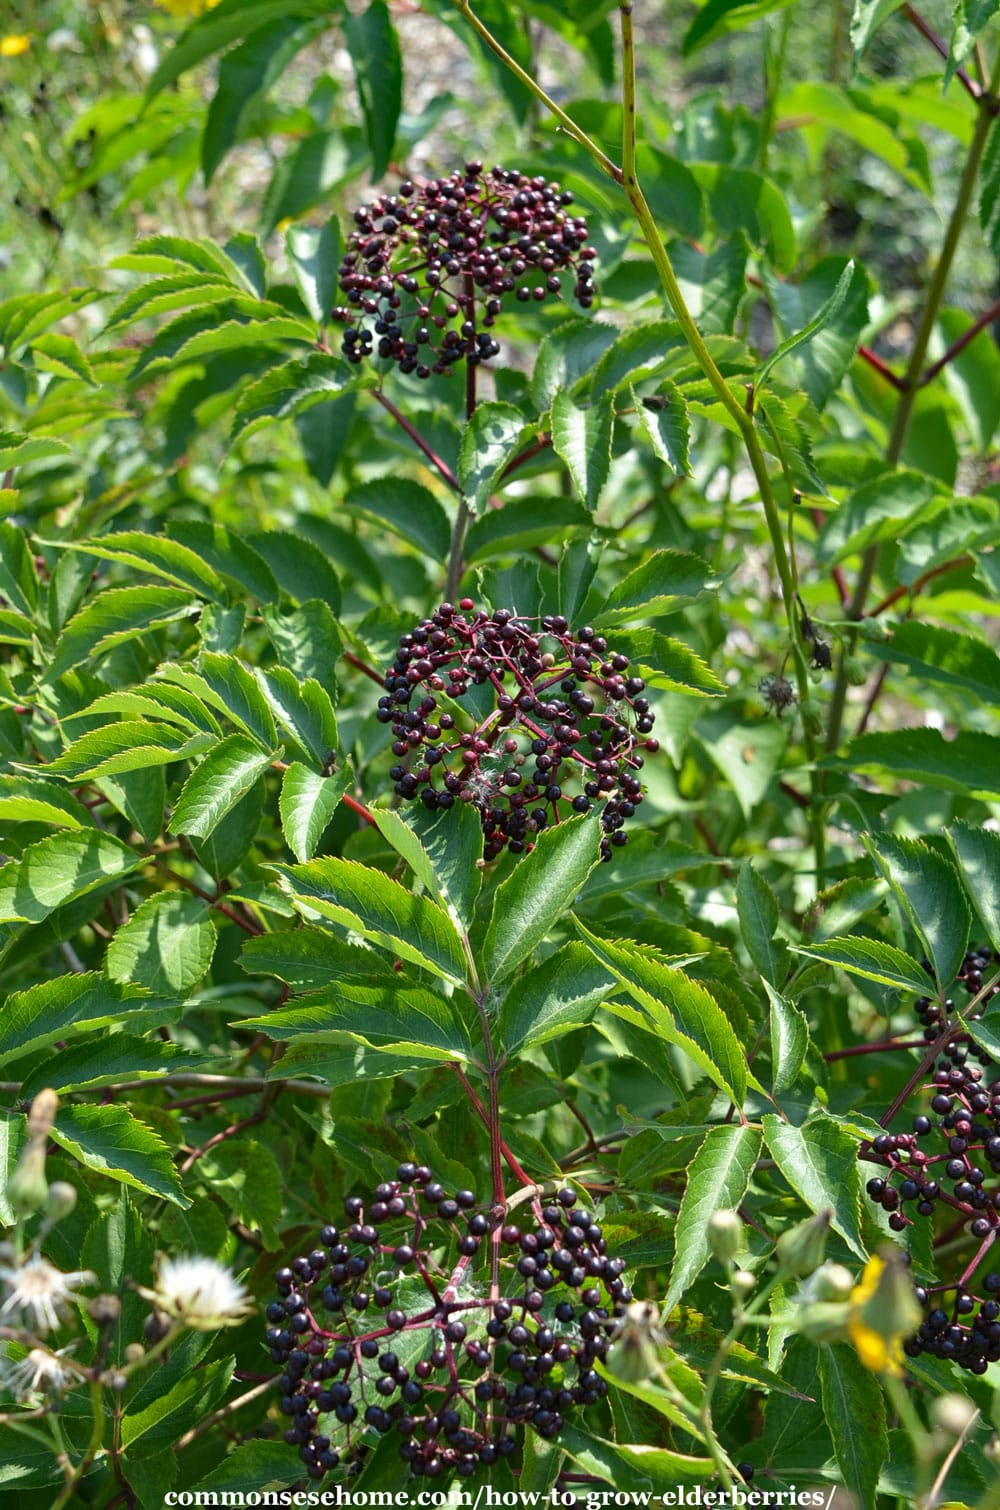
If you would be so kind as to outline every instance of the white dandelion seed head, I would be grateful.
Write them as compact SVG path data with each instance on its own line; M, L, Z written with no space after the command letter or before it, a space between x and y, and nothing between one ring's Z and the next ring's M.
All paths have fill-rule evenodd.
M16 1362L6 1361L0 1376L4 1385L10 1388L20 1401L33 1394L61 1394L78 1381L73 1373L65 1367L61 1361L69 1349L53 1352L45 1348L32 1348L24 1358Z
M238 1324L253 1310L254 1303L244 1287L227 1267L210 1258L195 1256L161 1260L153 1290L140 1289L140 1293L154 1304L158 1311L194 1330L215 1330L221 1327Z
M58 1327L68 1306L79 1299L75 1287L82 1284L95 1283L97 1276L90 1271L62 1272L40 1255L35 1254L22 1264L0 1263L0 1283L6 1293L0 1309L0 1318L20 1311L33 1331L43 1336Z

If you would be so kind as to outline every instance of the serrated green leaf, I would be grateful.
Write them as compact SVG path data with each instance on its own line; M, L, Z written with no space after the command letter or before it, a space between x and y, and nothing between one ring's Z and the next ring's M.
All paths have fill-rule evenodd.
M303 925L288 931L275 931L245 940L240 964L251 974L270 974L300 990L324 987L337 981L350 980L362 984L378 982L398 984L398 975L382 955L367 945L346 942L324 928Z
M908 993L925 995L930 986L929 976L909 956L894 946L875 939L859 937L845 937L805 946L791 946L794 953L822 961L863 977Z
M143 1458L171 1447L181 1436L203 1422L222 1401L233 1377L235 1358L227 1357L194 1369L142 1410L127 1409L121 1419L121 1437L126 1462L131 1458Z
M73 1091L87 1091L128 1081L155 1081L173 1071L200 1071L215 1062L208 1056L189 1052L172 1043L166 1043L158 1038L140 1038L127 1033L113 1032L71 1047L65 1047L32 1070L21 1086L20 1095L26 1101L46 1087L60 1094Z
M885 1400L878 1380L863 1364L854 1349L845 1343L832 1343L819 1349L819 1368L824 1414L829 1427L837 1459L845 1484L861 1505L875 1505L879 1477L889 1452Z
M904 0L856 0L850 28L851 40L858 56L865 51L872 37L885 20L902 4Z
M627 574L612 590L599 611L598 617L601 623L622 622L663 615L716 586L716 580L708 563L696 555L668 549L655 551L647 560Z
M272 1251L279 1246L278 1227L282 1212L282 1175L273 1153L263 1145L251 1139L240 1139L238 1143L231 1141L221 1143L205 1156L203 1174L210 1183L211 1187L235 1218L261 1234L265 1247Z
M195 756L216 744L215 737L208 733L190 734L171 725L144 720L128 720L95 730L74 740L61 755L44 767L44 773L70 781L97 778L168 764Z
M1000 738L976 731L961 730L951 738L946 738L939 730L928 728L910 728L857 736L846 745L844 753L824 760L821 766L834 769L847 768L856 772L874 772L893 781L908 780L986 800L1000 799Z
M553 399L551 409L551 429L553 449L566 465L580 500L591 513L595 511L610 470L611 444L614 422L614 407L611 393L585 408L579 407L568 394L559 391Z
M689 26L682 43L682 56L687 57L719 37L751 25L757 19L774 11L787 8L794 0L707 0Z
M483 951L483 962L489 981L501 981L528 957L570 905L599 859L599 827L590 814L564 821L539 833L533 850L497 889Z
M284 774L279 802L282 829L289 847L301 863L311 860L327 827L331 821L344 793L354 780L353 772L348 764L331 776L322 775L299 762L291 762Z
M236 1491L244 1495L257 1491L262 1491L286 1483L288 1471L288 1448L282 1441L257 1439L245 1441L236 1446L206 1477L199 1479L195 1487L197 1491L218 1495L225 1491Z
M451 529L444 507L430 490L409 478L385 477L364 482L350 488L342 501L348 509L355 509L389 528L432 559L439 562L447 558L450 541Z
M1000 835L991 830L957 822L945 830L970 902L983 924L987 938L994 949L1000 952Z
M262 751L257 743L240 734L232 734L209 751L184 784L171 816L170 831L207 839L221 821L251 789L276 758L277 751Z
M466 966L459 939L447 914L426 896L416 896L385 875L357 862L328 857L297 866L273 865L300 911L327 917L456 984L464 983Z
M348 14L345 19L344 34L351 57L372 159L371 176L374 182L383 176L391 158L402 102L402 67L399 40L385 0L370 0L367 8L361 14Z
M960 689L993 706L1000 705L1000 658L990 646L970 634L913 620L905 620L894 628L891 640L869 642L866 647L869 653L891 664L904 665L923 680Z
M121 1106L77 1104L60 1108L50 1136L55 1142L87 1167L133 1188L140 1189L181 1207L192 1204L183 1191L166 1144L152 1130Z
M709 1259L708 1222L713 1213L720 1210L735 1210L744 1198L761 1146L761 1129L746 1125L730 1124L710 1128L687 1173L687 1180L676 1222L674 1259L667 1294L663 1303L664 1314L668 1314Z
M119 1025L128 1029L159 1026L179 1015L180 1005L151 995L145 988L133 985L119 985L96 973L85 973L59 977L39 983L8 997L0 1010L0 1063L15 1059L59 1040L70 1039L80 1033Z
M754 869L750 861L746 861L740 868L736 891L738 913L741 936L754 965L764 980L780 988L788 970L787 951L783 942L775 937L779 920L777 901L769 885Z
M772 1071L772 1093L778 1096L791 1089L796 1083L809 1047L809 1030L806 1018L798 1008L772 988L766 978L764 983L770 1006L769 1022Z
M357 377L341 357L322 352L312 352L304 358L294 358L272 368L242 390L234 412L230 438L234 441L240 437L246 438L268 423L301 415L314 406L362 385L364 380Z
M53 682L78 665L94 661L119 646L141 635L191 614L197 606L189 591L170 587L124 587L105 590L72 617L58 640L54 657L47 670L47 681Z
M531 399L537 411L542 414L549 409L557 393L561 391L569 393L591 373L602 356L620 338L616 327L598 321L577 318L566 322L544 336L539 346L531 382Z
M405 819L394 809L372 808L371 815L373 822L385 839L406 862L423 885L446 910L459 934L466 933L471 924L482 881L481 861L483 845L481 821L478 814L463 805L455 810L434 813L422 808L415 809Z
M69 336L57 333L48 333L35 338L31 345L32 361L37 370L51 373L57 376L81 381L91 387L98 386L91 363L76 341Z
M507 1056L541 1044L590 1022L595 1008L616 984L616 978L595 959L585 944L573 942L563 946L517 979L508 989L500 1012L499 1029L500 1041Z
M689 443L689 421L687 404L681 392L672 384L664 384L661 393L641 399L633 387L631 394L639 426L658 459L680 476L690 476Z
M921 841L885 834L862 836L866 847L887 880L901 907L919 936L934 966L938 981L943 985L952 981L965 954L971 921L971 912L955 869L942 855Z
M421 1058L448 1061L455 1059L466 1061L471 1057L471 1040L455 1004L424 989L392 983L369 985L345 981L327 990L318 990L298 998L295 1006L276 1010L263 1017L245 1020L239 1026L263 1032L273 1039L296 1041L317 1036L335 1042L347 1039L390 1052L416 1052Z
M297 676L285 667L263 670L257 667L256 675L271 712L286 731L319 766L324 766L338 747L338 733L335 714L329 693L314 678Z
M112 980L137 982L151 990L174 996L186 996L202 978L209 967L215 950L216 932L206 903L199 897L181 891L164 891L147 898L117 931L108 945L105 967Z
M742 1106L748 1084L758 1087L755 1078L748 1073L745 1055L736 1034L720 1006L703 986L683 974L677 965L650 948L625 939L609 939L593 934L576 918L576 927L598 959L609 967L645 1014L644 1026L665 1041L676 1045L738 1105ZM690 963L690 956L681 956L684 963Z
M855 1255L863 1261L868 1257L861 1237L859 1183L858 1143L835 1119L823 1113L815 1114L800 1128L784 1122L771 1113L763 1116L764 1140L785 1180L814 1214L826 1209L831 1211L831 1225L844 1239Z
M66 457L71 454L70 447L63 441L50 437L34 437L10 431L0 431L0 471L7 471L33 461L55 456Z
M59 907L95 888L122 878L145 863L144 858L113 835L93 829L80 829L51 835L29 846L18 860L10 861L0 869L0 922L41 922Z
M163 578L212 601L224 604L229 600L223 579L197 552L163 535L153 535L136 530L121 532L74 544L72 548L105 560L118 561Z
M251 31L244 41L225 53L218 65L216 90L208 110L201 142L201 164L206 184L210 183L221 161L247 129L268 90L299 51L326 28L323 17L305 21L300 14L292 14L276 17Z
M481 403L464 429L459 453L458 474L460 483L473 511L477 514L485 506L515 448L526 423L526 417L513 405L497 401Z
M0 775L0 823L39 822L62 828L76 829L89 827L92 821L88 810L72 795L53 783L25 775Z

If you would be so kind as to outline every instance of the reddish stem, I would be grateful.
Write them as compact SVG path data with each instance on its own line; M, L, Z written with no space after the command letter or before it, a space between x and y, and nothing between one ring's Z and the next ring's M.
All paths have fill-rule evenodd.
M384 675L369 665L360 658L350 651L344 650L341 657L384 689L385 679Z
M864 733L876 703L880 695L890 668L890 663L886 662L881 668L866 702L864 710L856 731L856 736Z
M832 578L837 590L841 606L846 607L850 600L850 590L848 586L842 569L839 565L835 565L832 570ZM820 509L814 508L810 511L813 524L818 530L822 529L824 522L824 512Z
M416 428L380 389L372 389L373 396L393 417L447 484L456 493L461 494L462 490L458 478L452 470L424 439Z
M929 383L974 340L977 335L988 325L1000 317L1000 300L998 300L976 319L970 327L951 344L940 359L927 368L920 379L918 386L923 386Z
M903 391L907 386L905 379L894 372L870 347L859 345L856 353L875 370L893 387L898 391Z
M916 596L928 582L938 577L963 568L971 564L971 556L965 554L948 562L942 563L930 569L919 577L910 586L900 585L895 588L869 612L868 617L877 617L902 598L908 596Z
M505 466L500 475L501 482L535 456L550 448L552 444L552 435L546 431L534 442L526 447Z
M902 13L930 44L943 59L947 60L950 54L950 48L910 3L903 5ZM970 96L978 103L983 92L979 84L972 80L963 68L958 68L956 75Z
M369 811L364 805L348 794L346 793L341 797L344 804L357 814L365 824L373 825L373 820Z
M888 1039L854 1045L841 1049L824 1053L824 1060L829 1063L839 1059L881 1051L909 1048L923 1048L927 1046L924 1038L914 1040L908 1040Z

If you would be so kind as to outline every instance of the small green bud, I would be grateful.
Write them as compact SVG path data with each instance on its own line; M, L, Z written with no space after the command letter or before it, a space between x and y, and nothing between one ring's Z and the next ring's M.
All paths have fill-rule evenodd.
M714 1212L709 1220L707 1232L709 1248L713 1255L724 1263L734 1260L746 1249L744 1225L736 1211L726 1209Z
M811 683L818 685L822 683L824 676L824 668L813 665L808 668L808 675Z
M857 629L860 638L871 643L886 643L891 637L891 633L885 624L879 619L868 617L860 620Z
M146 1350L140 1343L134 1342L128 1344L124 1351L124 1356L126 1363L133 1364L141 1362L146 1355Z
M72 1213L77 1203L77 1192L74 1186L64 1181L58 1181L49 1186L46 1204L46 1216L51 1223L57 1223Z
M617 1323L605 1364L610 1373L626 1382L637 1383L650 1379L656 1370L660 1352L665 1345L665 1338L659 1323L659 1316L655 1307L647 1302L633 1301Z
M844 668L846 679L851 686L863 686L868 679L868 670L866 664L859 656L846 656L844 660Z
M776 1253L781 1269L787 1274L802 1276L811 1274L822 1264L832 1212L826 1209L782 1233L776 1244Z
M23 1150L18 1163L6 1186L5 1194L16 1220L21 1220L31 1215L45 1205L48 1191L45 1169L46 1150L44 1141L38 1142L30 1141Z
M813 1343L826 1343L846 1340L848 1335L847 1326L849 1307L845 1301L839 1302L815 1302L802 1306L797 1313L798 1331Z
M954 1392L947 1392L934 1399L929 1406L929 1413L933 1424L950 1437L960 1438L969 1428L975 1420L979 1413L978 1409L968 1397Z
M820 1302L835 1302L848 1300L853 1290L855 1282L851 1271L841 1264L827 1261L816 1270L803 1288L808 1291L808 1299Z
M756 1287L757 1281L756 1277L751 1271L744 1269L737 1269L730 1275L730 1288L738 1300L746 1300Z
M808 735L819 736L823 730L823 718L822 711L818 703L814 699L810 698L800 702L800 710L802 718L803 728Z

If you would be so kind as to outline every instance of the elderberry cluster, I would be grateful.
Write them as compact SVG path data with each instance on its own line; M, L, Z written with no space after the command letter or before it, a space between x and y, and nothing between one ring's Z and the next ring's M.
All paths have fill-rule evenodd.
M861 1158L883 1165L883 1172L867 1181L866 1192L888 1215L889 1227L900 1234L918 1218L933 1220L940 1211L949 1227L964 1226L975 1246L958 1279L916 1290L926 1316L916 1336L904 1346L911 1357L924 1352L947 1359L976 1374L985 1372L990 1361L1000 1360L1000 1279L1000 1273L989 1271L979 1280L973 1279L1000 1235L1000 1075L990 1056L962 1032L948 1038L928 1084L921 1090L930 1095L929 1111L913 1115L910 1131L881 1133L861 1148ZM951 1027L955 1001L920 997L914 1006L926 1043L936 1042ZM985 946L968 952L956 977L970 996L981 993L985 975L999 958ZM940 1302L950 1294L950 1315ZM975 1295L973 1285L986 1291L986 1298ZM977 1313L969 1324L959 1319ZM984 1000L996 993L988 989Z
M348 324L343 337L343 355L354 364L374 354L421 378L449 373L460 360L473 367L496 355L500 348L490 332L509 294L521 302L541 302L562 290L561 270L573 270L575 299L586 309L593 302L593 247L587 245L587 222L566 212L574 196L554 183L497 166L485 171L481 162L468 162L463 170L421 184L405 181L395 195L385 195L357 210L338 276L348 304L334 309L331 317Z
M655 753L659 743L648 737L654 722L642 677L629 673L629 658L609 650L606 640L587 625L573 632L562 615L545 615L536 630L508 609L474 612L473 600L465 598L456 607L446 602L402 638L375 716L393 727L393 753L412 762L391 767L396 793L405 800L418 798L430 809L448 809L457 801L471 803L481 816L485 858L492 861L506 848L516 855L531 847L532 836L568 813L587 813L596 801L601 803L602 860L628 841L622 827L643 801L640 749ZM495 690L494 707L461 729L453 712L439 709L438 693L457 700L479 685ZM566 789L571 782L583 788L571 796Z
M532 1226L505 1222L503 1209L484 1211L468 1189L448 1194L426 1166L402 1163L394 1180L378 1185L369 1198L348 1197L343 1226L323 1226L317 1247L276 1272L277 1297L268 1305L266 1341L274 1362L282 1366L279 1408L290 1420L284 1440L296 1448L309 1477L317 1479L340 1467L356 1473L371 1445L390 1432L411 1474L435 1478L454 1472L463 1478L518 1451L517 1428L529 1426L547 1440L558 1435L568 1411L598 1402L608 1389L593 1365L606 1356L616 1321L633 1297L622 1277L625 1261L608 1257L601 1228L571 1189L560 1190L550 1205L535 1199ZM500 1253L500 1293L490 1298L491 1253Z

